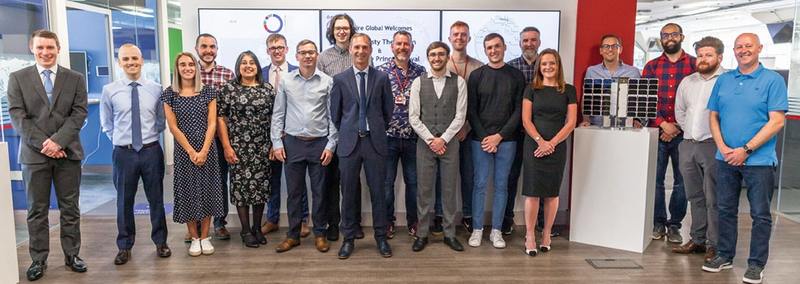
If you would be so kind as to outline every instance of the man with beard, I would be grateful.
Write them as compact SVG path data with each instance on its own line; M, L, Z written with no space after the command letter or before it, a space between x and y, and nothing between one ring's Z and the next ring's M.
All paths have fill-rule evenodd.
M736 249L738 222L737 218L742 182L747 186L747 196L752 220L748 266L743 278L744 283L761 283L769 252L769 244L772 226L772 219L770 208L774 187L774 173L778 161L775 149L777 139L776 134L783 128L788 107L787 88L783 78L776 72L764 68L759 62L758 57L763 47L757 35L750 33L743 33L736 38L733 49L738 64L738 68L720 75L713 89L707 106L710 111L710 129L718 150L716 154L717 164L716 178L717 184L716 190L719 213L719 239L717 256L703 265L702 270L710 272L719 272L724 269L732 268Z
M710 261L715 255L718 237L718 212L715 192L716 182L715 174L717 166L714 156L717 150L709 128L709 112L706 108L712 90L720 74L724 72L720 65L722 59L724 48L722 41L713 37L705 37L693 44L697 55L696 68L697 72L690 75L683 80L678 87L675 108L676 121L683 131L683 142L679 144L680 168L684 179L687 198L691 206L691 240L682 245L671 249L675 253L688 254L705 252L705 261Z
M469 56L466 48L471 39L469 27L465 22L457 21L451 25L448 39L452 48L452 52L448 61L447 67L449 72L453 72L468 82L471 73L476 69L484 65L482 62ZM472 195L474 186L473 175L474 177L473 168L471 147L468 144L463 147L459 147L459 155L460 163L459 168L461 180L462 218L461 223L468 232L472 234ZM443 230L442 226L441 209L441 190L437 189L437 196L436 206L437 216L434 221L432 232L434 234L439 234ZM461 144L470 135L471 127L466 121L456 136Z
M586 71L585 79L609 79L621 77L632 78L641 78L640 72L636 67L625 64L620 60L620 55L623 49L621 39L616 35L612 34L602 35L599 52L604 61L596 65L589 66ZM595 125L599 126L603 125L603 116L590 116L584 118L581 126ZM641 127L641 123L637 120L633 120L636 127Z
M218 47L216 39L213 35L205 33L199 35L196 40L195 50L200 59L201 80L204 85L210 86L216 90L220 90L222 86L234 77L233 71L220 65L216 64L215 60L217 55ZM226 227L226 219L228 211L228 165L224 158L224 152L222 148L222 143L216 141L218 157L219 161L224 202L223 207L224 215L221 217L215 217L213 221L214 227L215 238L219 240L230 240L230 235ZM187 233L185 237L185 242L191 242L191 236Z
M385 196L388 216L387 237L393 238L395 231L394 223L395 219L395 193L394 186L399 159L402 160L403 172L405 187L405 203L408 232L410 236L415 236L417 229L417 180L416 161L417 137L409 122L409 109L408 104L412 82L425 71L424 67L410 60L410 56L413 50L414 46L411 34L406 31L396 31L391 46L394 58L375 69L385 72L389 75L394 102L394 110L387 129L388 143L388 159L386 165Z
M681 27L674 23L668 23L660 30L661 43L664 50L662 55L648 62L644 67L642 77L659 79L657 97L658 95L657 114L656 119L651 121L650 127L659 127L660 131L656 175L656 187L654 213L654 224L652 238L658 240L666 236L667 241L671 243L683 243L680 233L681 223L686 214L687 202L684 190L683 181L679 166L679 145L683 139L680 127L676 124L674 108L676 91L682 79L695 71L695 57L687 54L682 50L681 45L684 38ZM672 160L672 169L674 180L669 205L669 220L667 218L664 181L669 160Z

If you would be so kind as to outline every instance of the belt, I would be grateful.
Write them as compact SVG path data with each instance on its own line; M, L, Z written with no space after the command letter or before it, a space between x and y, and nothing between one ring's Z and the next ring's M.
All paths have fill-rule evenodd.
M362 138L366 137L370 135L370 132L368 131L363 131L365 132L359 131L358 130L358 135L361 139Z
M704 140L684 139L684 141L692 143L714 143L713 138L709 138Z
M129 145L115 145L115 147L131 150L134 149L133 145L131 144L127 144ZM142 145L142 149L154 146L159 145L158 141L154 141L156 142L147 143Z
M292 136L294 135L290 136L293 137L302 141L313 141L321 138L323 137L315 137L297 136Z

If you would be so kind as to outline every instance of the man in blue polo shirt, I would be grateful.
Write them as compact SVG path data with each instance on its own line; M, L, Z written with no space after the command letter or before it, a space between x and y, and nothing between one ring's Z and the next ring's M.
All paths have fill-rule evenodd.
M752 224L748 267L743 278L744 283L761 283L768 256L772 222L770 207L774 186L774 173L778 161L775 150L777 133L784 127L785 113L788 109L787 88L782 78L778 73L764 68L758 61L762 46L757 35L750 33L745 33L738 36L734 45L734 52L739 67L721 75L714 86L708 105L710 112L710 126L713 138L718 148L716 157L718 161L716 190L719 213L719 236L717 257L704 263L702 270L710 272L719 272L724 269L731 269L735 254L737 237L737 219L739 198L743 181L746 186Z

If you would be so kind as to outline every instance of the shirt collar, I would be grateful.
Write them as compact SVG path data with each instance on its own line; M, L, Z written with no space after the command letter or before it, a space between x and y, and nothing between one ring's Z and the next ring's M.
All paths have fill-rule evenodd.
M36 63L37 73L41 75L41 73L45 70L50 70L54 76L56 74L58 69L58 65L57 64L49 68L46 68Z
M336 51L341 54L348 52L349 52L346 48L342 48L337 45L334 43L333 47L335 51Z
M300 68L298 68L293 71L292 72L292 77L294 78L298 78L298 77L304 80L310 80L315 78L316 77L321 77L319 74L320 71L319 70L315 68L314 71L314 72L311 77L307 79L305 77L304 78L300 72Z
M359 72L365 72L368 77L369 73L369 66L363 70L359 70L354 64L352 67L353 71L354 69L354 74L357 76Z
M534 66L536 64L536 60L534 60L532 64L528 64L526 58L525 60L524 55L519 55L521 56L517 58L521 64L530 66ZM538 53L537 56L538 58Z
M427 74L427 78L435 78L434 74L432 73L434 72L428 72ZM451 72L447 71L448 72L445 72L444 78L452 77L451 76Z
M764 68L761 62L759 62L759 64L757 68L752 73L748 74L742 74L739 68L737 67L735 70L735 76L738 77L743 76L754 77L758 77Z
M675 62L683 61L688 59L688 55L682 48L681 51L681 55ZM660 57L660 59L667 62L671 62L667 56L666 53L662 53L662 54Z
M201 72L204 73L211 73L216 69L220 67L216 62L215 60L214 63L214 67L207 69L207 70L203 68L203 65L199 62L197 63L201 64L200 67Z
M288 72L288 61L285 61L280 65L279 66L282 72ZM269 69L270 73L274 72L275 70L278 66L274 65L275 64L270 64L270 68Z

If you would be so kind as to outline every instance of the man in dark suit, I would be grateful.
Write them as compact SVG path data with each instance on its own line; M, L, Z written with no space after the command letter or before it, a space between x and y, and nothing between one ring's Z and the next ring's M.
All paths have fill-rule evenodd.
M65 258L65 266L76 272L87 272L87 265L78 255L80 248L80 225L79 192L81 173L80 163L84 156L79 137L79 133L87 115L87 92L84 78L81 74L57 65L57 61L60 45L56 34L45 30L37 30L32 34L29 46L35 57L36 65L24 68L10 74L8 93L9 111L13 126L20 135L19 159L22 164L24 182L27 189L29 251L33 261L27 272L28 280L33 281L42 277L47 267L46 262L49 251L49 232L48 213L51 185L54 185L60 212L61 243Z
M352 37L349 49L354 66L334 76L331 98L331 116L335 126L339 132L339 145L337 149L342 187L342 230L344 241L338 255L340 259L347 259L354 251L354 241L358 227L356 214L358 187L361 169L363 163L371 198L374 234L379 252L384 257L391 257L392 253L391 248L386 238L387 210L383 190L383 184L385 177L385 160L388 154L386 129L393 111L393 98L390 82L387 74L369 66L372 49L371 40L367 34L357 33Z

